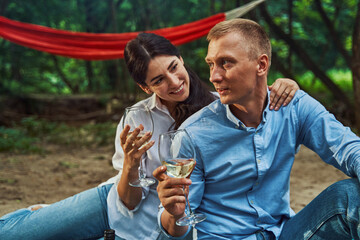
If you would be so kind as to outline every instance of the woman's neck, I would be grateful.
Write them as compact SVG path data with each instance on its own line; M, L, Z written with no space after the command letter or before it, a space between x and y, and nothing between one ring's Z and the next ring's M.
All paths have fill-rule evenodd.
M174 116L173 116L175 108L178 103L176 102L168 101L161 99L160 100L163 105L165 105L169 112L172 117L174 118Z

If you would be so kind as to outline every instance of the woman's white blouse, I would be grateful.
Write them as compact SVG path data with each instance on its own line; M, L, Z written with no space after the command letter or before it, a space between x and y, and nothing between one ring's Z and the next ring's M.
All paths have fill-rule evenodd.
M146 188L143 188L143 193L142 200L135 209L130 210L125 207L119 197L116 187L121 175L123 167L124 154L120 144L120 134L123 128L122 125L123 117L117 127L115 142L115 153L112 159L113 165L115 169L119 170L119 174L115 177L107 181L107 183L115 183L110 191L107 199L109 223L111 228L115 230L116 234L122 238L127 239L157 239L160 232L157 222L157 217L158 207L160 203L156 190L156 184ZM158 138L160 134L169 131L175 121L170 115L168 109L163 105L158 97L154 93L152 96L135 104L134 106L147 106L151 112L154 124L154 131L151 140L155 140L155 144L147 151L145 156L142 160L143 166L146 170L147 177L153 177L152 173L157 167L161 165L158 155ZM150 120L146 119L138 119L139 123L146 124Z

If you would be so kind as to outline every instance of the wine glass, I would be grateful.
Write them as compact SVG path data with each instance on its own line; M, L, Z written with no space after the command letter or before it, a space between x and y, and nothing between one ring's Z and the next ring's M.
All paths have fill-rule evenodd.
M189 176L192 172L195 166L195 150L192 144L189 136L185 129L171 131L164 133L159 136L159 146L158 144L159 157L162 164L167 167L167 175L171 177L180 178L185 178ZM191 210L187 194L183 185L183 190L188 208L188 215L184 217L177 220L176 224L179 226L185 226L190 225L194 226L195 224L203 221L206 219L206 215L201 213L195 213Z
M129 125L130 129L127 135L128 138L131 135L135 128L139 127L140 124L144 127L137 136L136 139L137 140L141 139L145 134L147 132L153 133L154 126L152 117L149 108L145 106L134 106L125 108L125 111L123 119L123 130L125 127L125 125ZM146 172L143 168L143 163L141 158L139 169L139 179L129 183L130 186L137 187L144 187L149 186L155 183L155 179L146 177ZM146 141L143 146L148 143Z

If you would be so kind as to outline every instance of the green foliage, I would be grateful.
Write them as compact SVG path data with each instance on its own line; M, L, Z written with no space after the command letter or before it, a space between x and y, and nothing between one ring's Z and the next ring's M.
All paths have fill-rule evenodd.
M40 2L35 0L4 1L2 15L11 19L69 31L100 33L129 32L150 30L180 25L207 17L217 13L228 11L248 1L198 0L175 0L171 1L155 0L114 0L110 1L96 0L70 0L66 1L50 0ZM11 94L15 95L45 93L64 95L74 93L74 89L78 89L80 94L96 92L135 95L137 87L129 76L123 61L93 61L89 62L57 56L23 47L0 39L0 94ZM292 31L290 36L311 58L321 71L326 72L331 79L347 93L352 94L352 89L350 70L347 62L337 47L313 0L302 0L292 1L292 21L289 25L289 1L284 0L266 1L266 7L276 25L280 27L283 32L290 34L290 25ZM290 69L290 71L308 91L317 92L331 96L329 91L310 71L284 40L280 39L272 30L265 21L258 8L243 17L253 18L264 26L269 33L274 52L278 55L278 64ZM321 5L334 27L337 36L346 53L351 56L354 21L357 11L358 0L323 0ZM204 61L207 51L207 41L202 38L179 47L186 64L192 68L210 87L208 67ZM74 137L79 138L83 137L83 133L76 129L65 137L60 134L57 141L66 144ZM270 75L270 79L280 75L274 67ZM67 134L63 127L59 123L53 130L64 131L63 135ZM96 141L102 142L108 136L98 137ZM70 87L65 80L69 81Z
M112 1L92 0L74 0L64 1L50 0L40 3L34 0L25 1L21 0L8 1L3 16L15 20L70 31L100 33L126 32L141 31L176 26L204 18L220 12L230 10L236 7L235 2L228 2L225 6L223 1L215 0L212 10L210 1L202 0L183 0L169 1L155 0L151 1L141 0L116 0ZM117 91L115 78L116 74L121 77L121 84L129 86L127 91L135 93L136 86L126 73L125 65L119 66L113 61L94 61L90 62L92 74L92 79L89 78L85 61L56 56L57 64L50 54L19 46L4 40L0 39L0 72L3 85L0 89L2 93L24 94L35 93L72 94L73 90L64 82L63 76L74 86L78 87L80 93L99 92L103 93ZM207 43L204 38L192 43L182 46L184 58L188 59L188 64L207 81L208 77L208 70L204 60Z
M25 131L22 130L24 129L18 129L6 128L2 126L0 126L0 151L18 152L22 153L33 152L37 153L41 152L41 149L37 146L36 145L38 141L38 139L34 137L28 136Z
M10 128L0 126L0 151L23 153L42 153L45 151L40 147L45 143L50 144L70 146L74 147L89 146L98 146L111 145L113 144L116 128L116 124L111 122L99 123L90 123L79 126L71 126L64 123L58 123L40 119L32 118L25 118L19 123Z

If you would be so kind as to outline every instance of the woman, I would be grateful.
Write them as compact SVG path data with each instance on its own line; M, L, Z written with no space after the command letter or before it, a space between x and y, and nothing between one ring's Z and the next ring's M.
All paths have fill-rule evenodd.
M156 217L159 203L155 187L141 188L130 187L128 183L138 176L138 170L139 162L142 155L147 176L151 176L153 170L160 165L156 147L152 147L157 141L159 134L173 128L177 128L189 116L215 99L215 95L209 92L196 75L189 68L185 67L177 48L164 38L153 34L143 33L127 44L125 51L125 60L132 77L145 92L154 95L134 105L150 107L154 121L154 131L152 136L145 136L138 141L134 141L139 129L127 138L129 127L122 128L122 119L118 125L115 142L116 151L113 158L113 164L115 169L119 170L119 174L100 186L83 192L35 211L27 209L21 209L0 218L0 239L97 239L102 237L104 230L110 227L116 230L117 239L164 239L158 228ZM298 87L293 81L281 79L275 82L270 98L280 106L286 98L284 92L290 93L285 101L290 101ZM140 149L135 146L140 146L150 138L154 139Z

